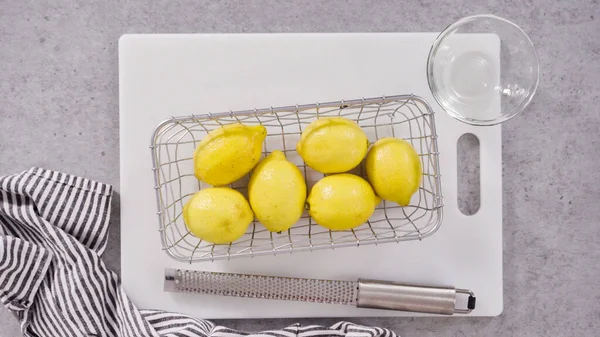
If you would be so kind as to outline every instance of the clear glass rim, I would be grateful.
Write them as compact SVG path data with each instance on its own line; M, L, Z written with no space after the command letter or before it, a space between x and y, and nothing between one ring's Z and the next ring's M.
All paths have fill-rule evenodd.
M464 17L446 27L436 38L433 43L427 58L427 79L430 90L435 100L449 115L458 120L465 123L478 126L488 126L500 124L514 117L524 110L530 103L536 93L539 82L539 59L533 43L527 34L516 24L506 19L490 14L482 14ZM509 25L516 29L528 43L532 50L535 63L535 82L527 97L517 106L512 109L510 113L494 119L488 120L482 120L469 118L462 115L451 106L445 103L439 94L439 90L433 78L433 63L434 57L444 39L460 26L468 22L483 18L492 19Z

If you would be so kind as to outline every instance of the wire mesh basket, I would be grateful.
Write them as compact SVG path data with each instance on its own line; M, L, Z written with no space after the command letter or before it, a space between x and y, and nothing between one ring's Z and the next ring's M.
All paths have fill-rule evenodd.
M163 248L174 260L186 262L209 261L272 254L278 254L422 239L433 234L439 228L442 217L442 195L439 168L437 138L433 111L425 100L413 95L394 96L272 108L178 117L174 117L158 125L152 137L151 145L160 234ZM280 233L270 232L255 219L243 237L227 245L217 245L200 240L189 232L183 220L182 211L184 204L197 191L211 186L197 180L194 174L193 154L196 146L207 133L226 124L237 123L266 126L268 134L263 145L263 157L275 150L279 150L304 173L309 190L324 175L305 165L295 148L303 129L317 118L339 116L356 121L372 143L383 137L396 137L405 139L411 143L419 155L423 170L420 188L413 196L409 205L404 207L390 201L382 201L368 221L360 227L344 231L331 231L320 226L305 212L297 223L288 230ZM249 175L229 185L246 196ZM364 163L351 172L366 178Z

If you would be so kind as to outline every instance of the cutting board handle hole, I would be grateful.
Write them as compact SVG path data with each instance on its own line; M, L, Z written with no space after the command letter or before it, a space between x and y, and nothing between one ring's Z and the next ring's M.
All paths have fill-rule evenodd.
M467 133L458 138L457 145L457 159L458 185L457 202L460 212L468 216L476 214L480 208L481 194L480 171L480 145L478 137L471 133Z

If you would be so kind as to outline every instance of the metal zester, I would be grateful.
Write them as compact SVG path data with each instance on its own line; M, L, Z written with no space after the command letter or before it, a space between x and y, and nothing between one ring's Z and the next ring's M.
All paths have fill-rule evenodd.
M475 307L476 299L472 291L445 286L435 286L363 279L356 281L348 281L296 278L198 271L175 269L165 269L164 290L170 292L193 292L206 294L310 302L352 305L361 308L371 308L450 315L457 313L466 314L471 312ZM457 294L467 295L466 308L456 308Z

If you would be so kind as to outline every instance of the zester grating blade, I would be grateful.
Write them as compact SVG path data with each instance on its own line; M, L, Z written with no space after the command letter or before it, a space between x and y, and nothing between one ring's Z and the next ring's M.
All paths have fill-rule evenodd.
M352 305L357 305L357 295L358 283L351 281L342 281L281 277L223 273L199 271L167 269L166 274L165 291L193 292L206 294L271 299Z

